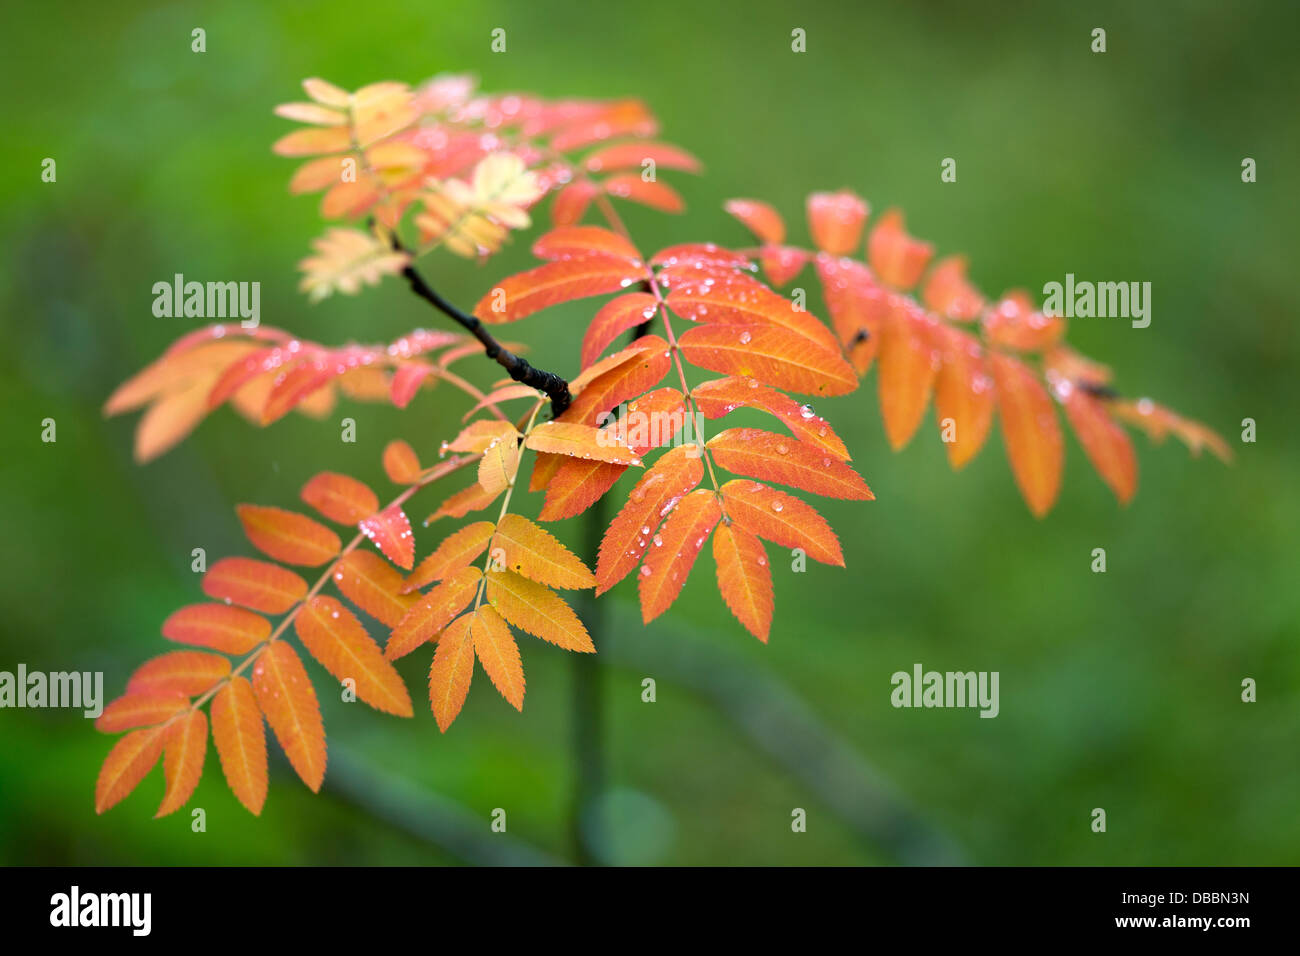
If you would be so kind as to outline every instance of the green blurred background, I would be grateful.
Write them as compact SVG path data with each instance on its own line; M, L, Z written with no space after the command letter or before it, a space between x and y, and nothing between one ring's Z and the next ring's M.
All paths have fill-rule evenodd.
M429 458L465 408L440 389L406 410L350 404L360 440L341 445L337 423L293 416L263 431L222 410L176 451L142 468L129 458L134 417L103 421L104 397L196 321L153 317L151 284L174 275L262 282L262 321L325 342L385 340L438 319L397 282L311 307L296 291L296 264L321 228L314 199L286 194L293 165L268 149L290 125L270 114L313 74L351 88L382 78L417 82L444 70L477 72L485 88L564 96L642 96L661 118L664 136L703 157L704 177L668 176L690 205L682 218L622 207L643 249L683 240L750 241L719 207L731 195L771 199L806 243L801 200L812 189L856 188L877 210L902 205L914 233L971 258L973 279L988 292L1076 276L1153 282L1153 324L1078 320L1073 344L1115 366L1124 393L1149 394L1223 431L1238 454L1231 468L1137 439L1143 476L1136 501L1121 510L1070 440L1064 492L1053 514L1037 522L1019 500L998 436L960 476L949 471L933 427L897 456L886 449L872 377L859 393L817 404L844 437L878 501L824 503L849 565L794 574L773 548L778 604L770 647L749 638L718 600L707 555L671 614L642 628L629 581L606 598L597 674L603 717L594 734L575 734L575 688L593 686L564 653L525 637L528 704L519 716L478 675L465 711L446 736L421 707L426 659L405 662L417 717L405 722L337 702L317 666L332 756L322 795L310 795L272 744L272 791L260 820L235 803L211 753L193 805L207 810L207 833L192 833L186 812L154 823L161 773L101 819L92 810L94 778L111 742L74 711L0 711L0 863L437 863L563 860L634 863L1284 864L1300 860L1297 593L1300 468L1294 438L1297 105L1296 4L967 3L445 3L372 0L368 3L8 4L2 14L5 148L0 153L3 349L0 355L0 670L102 670L110 699L136 664L165 648L158 625L172 609L201 598L189 553L249 554L231 507L242 500L293 507L301 483L321 468L348 471L383 489L380 449L400 434ZM1001 672L1001 714L891 708L889 675L913 666ZM541 365L572 373L588 304L573 304L511 328ZM426 264L445 295L465 304L529 261L525 240L482 267L443 257ZM958 183L940 183L941 158L958 159ZM1089 572L1094 547L1107 548L1109 573ZM1259 703L1240 702L1242 678L1258 680ZM508 833L489 834L489 813L506 809ZM1242 418L1258 421L1258 443L1239 442ZM507 29L508 53L488 52L495 27ZM1108 833L1090 832L1092 808L1107 809ZM1105 55L1089 52L1095 26L1109 32ZM43 418L57 419L58 443L39 441ZM45 156L57 158L57 184L38 178ZM1245 156L1258 161L1258 183L1240 182ZM190 52L192 28L207 30L207 53ZM792 28L807 30L807 53L790 52ZM808 810L807 833L790 832L794 807ZM645 676L658 680L657 703L640 702ZM496 375L471 361L462 368L482 385ZM578 521L563 534L582 547Z

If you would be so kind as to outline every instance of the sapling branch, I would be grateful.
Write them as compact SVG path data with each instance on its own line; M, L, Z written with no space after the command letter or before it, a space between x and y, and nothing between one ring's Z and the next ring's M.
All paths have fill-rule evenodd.
M503 367L513 380L543 391L550 398L553 416L560 416L572 402L567 381L559 375L534 367L525 359L506 348L491 334L477 317L463 311L434 290L412 264L408 264L401 272L416 295L424 299L471 333L484 347L486 356ZM408 251L394 235L391 240L394 249L403 252Z

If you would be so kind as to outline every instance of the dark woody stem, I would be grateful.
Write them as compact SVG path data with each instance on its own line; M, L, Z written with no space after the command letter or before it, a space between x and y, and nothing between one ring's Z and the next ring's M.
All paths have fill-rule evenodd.
M484 347L486 356L503 367L513 380L540 390L549 396L554 418L560 415L570 406L571 398L567 381L554 373L536 368L524 359L502 346L487 330L480 319L463 311L445 299L425 281L413 265L408 264L401 272L415 294L424 299L470 332ZM406 252L399 240L394 236L391 241L395 250Z

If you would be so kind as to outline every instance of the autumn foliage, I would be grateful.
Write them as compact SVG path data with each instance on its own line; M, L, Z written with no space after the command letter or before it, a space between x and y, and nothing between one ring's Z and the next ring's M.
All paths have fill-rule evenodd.
M323 346L275 329L216 325L186 335L108 398L106 414L143 408L134 451L141 462L163 454L222 404L262 426L295 412L322 417L341 399L407 404L438 384L465 394L464 428L431 451L427 437L388 444L382 466L396 490L382 495L353 477L326 471L306 479L296 508L241 503L236 515L258 557L223 557L201 579L207 601L181 608L162 623L162 636L181 646L142 664L96 726L121 735L100 771L95 804L100 813L127 796L161 758L166 782L159 816L184 806L202 774L209 733L231 791L255 815L267 796L267 724L302 781L319 790L328 761L320 707L301 652L380 712L411 717L414 707L394 660L424 655L432 714L444 732L462 709L477 666L509 704L522 710L526 685L518 638L524 634L582 654L598 649L563 594L593 587L598 595L633 577L647 624L673 605L706 545L712 553L720 596L745 630L767 641L775 602L766 542L842 567L842 546L827 521L797 493L862 501L874 498L832 425L806 402L851 393L874 366L886 440L899 450L915 436L931 403L953 469L977 455L998 419L1012 474L1032 513L1043 516L1059 496L1065 448L1058 406L1094 468L1123 504L1136 493L1137 461L1125 425L1228 456L1216 434L1146 399L1125 400L1113 389L1111 371L1064 344L1064 319L1044 315L1025 291L988 298L972 285L959 255L932 262L933 246L909 235L897 210L870 220L867 203L851 192L813 193L806 202L811 248L790 243L783 216L759 199L733 199L725 204L758 243L731 249L703 242L645 251L628 235L611 199L678 213L683 200L655 171L699 172L696 158L654 138L659 124L639 101L547 101L529 96L479 94L465 77L442 77L418 87L383 82L350 93L316 78L303 83L309 100L277 107L277 114L304 125L276 142L274 152L303 160L289 182L293 193L317 193L329 228L302 262L302 289L312 301L398 276L419 289L415 263L435 250L482 260L531 222L547 196L552 229L534 240L535 268L497 280L470 312L439 305L463 331L417 330L392 343ZM578 298L592 300L590 325L575 341L566 408L526 381L528 370L504 362L493 329ZM542 526L583 513L619 486L593 569ZM417 546L411 515L415 495L436 484L440 497L423 524L470 520ZM807 269L818 278L829 324L779 292ZM483 391L453 369L486 353L511 373ZM771 428L702 427L743 407L767 414ZM509 510L519 481L545 497L535 518ZM360 614L389 632L381 648ZM469 472L469 482L449 491L442 479Z

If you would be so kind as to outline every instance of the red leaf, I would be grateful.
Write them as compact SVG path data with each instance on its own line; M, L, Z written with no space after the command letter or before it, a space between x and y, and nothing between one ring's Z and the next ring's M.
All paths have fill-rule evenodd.
M700 171L700 162L688 152L670 144L644 141L634 141L605 147L589 155L584 161L585 168L592 173L621 169L644 169L647 159L659 167L695 173Z
M162 634L169 639L181 643L200 646L235 655L245 654L269 637L271 630L270 622L262 616L238 607L215 603L190 605L176 611L162 624Z
M818 248L832 255L839 256L851 254L857 249L868 213L868 205L859 197L847 190L836 193L813 193L807 199L807 211L811 234Z
M309 566L323 565L337 555L342 543L333 531L303 515L278 508L241 504L236 507L237 514L251 543L268 556L290 564Z
M397 408L406 408L414 398L422 384L434 371L433 367L425 362L405 362L400 365L393 374L390 389L390 399Z
M322 472L313 477L301 490L301 499L328 518L344 525L354 525L379 510L379 502L375 493L363 483L346 475L328 472Z
M716 464L736 474L792 486L828 497L858 500L873 500L874 496L866 484L848 464L833 457L818 447L766 431L749 428L723 430L708 441L707 446Z
M785 238L785 226L781 216L773 207L763 201L748 199L732 199L724 202L724 209L750 229L762 243L782 243Z
M685 207L682 198L672 187L657 181L646 181L638 174L620 174L607 178L602 184L606 193L612 196L634 202L666 213L681 213Z
M660 531L654 538L642 565L638 582L643 620L647 624L668 609L678 596L702 547L721 517L721 508L716 494L712 490L698 489L685 496L669 514Z
M640 253L628 239L611 230L595 226L562 226L540 237L533 245L532 253L539 258L550 260L563 260L594 257L608 257L620 260L629 265L639 266L642 261Z
M808 252L802 249L772 244L768 244L761 247L759 259L764 272L773 285L779 287L783 286L796 277L812 257Z
M498 324L518 320L550 306L580 298L619 291L641 280L639 269L622 260L604 256L556 261L510 277L502 281L475 306L474 314L484 322Z
M1050 510L1059 492L1063 467L1063 441L1059 424L1049 395L1030 369L1016 359L994 352L991 359L1004 440L1015 479L1032 513L1040 518Z
M360 530L379 550L399 567L409 571L412 567L414 562L414 540L409 519L399 505L393 504L380 512L360 522Z
M202 578L202 590L210 597L271 614L284 613L305 596L308 589L307 582L295 573L272 563L248 558L231 557L218 560Z

